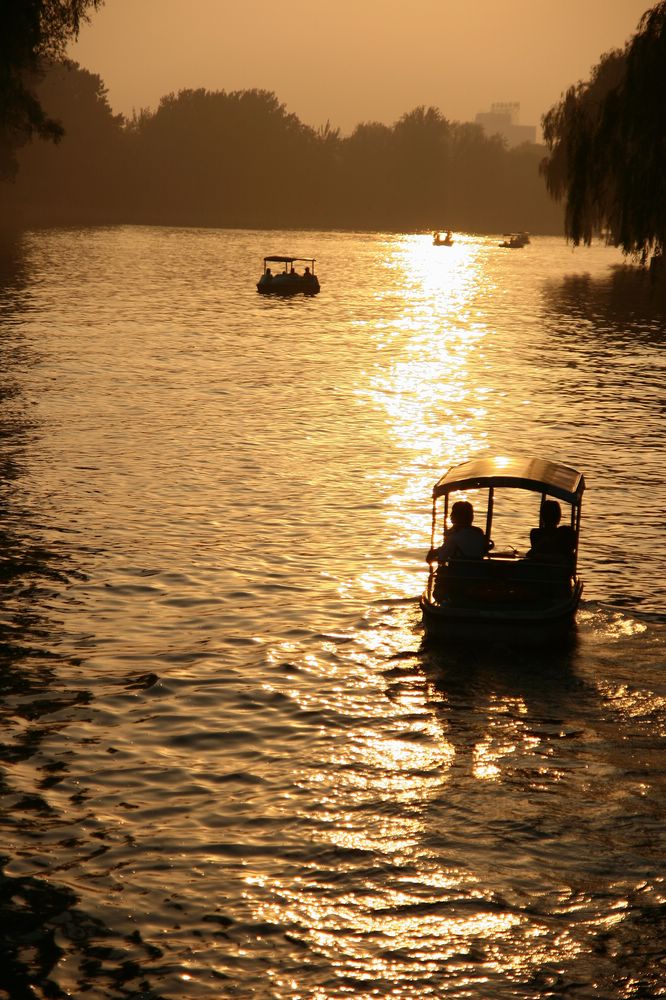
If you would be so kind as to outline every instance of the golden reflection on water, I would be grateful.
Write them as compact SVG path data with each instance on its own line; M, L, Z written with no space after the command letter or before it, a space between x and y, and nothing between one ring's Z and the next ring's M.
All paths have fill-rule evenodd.
M382 318L364 335L374 336L377 360L360 392L386 413L386 432L406 457L400 476L385 472L383 502L396 549L408 552L427 547L429 527L429 495L433 482L445 469L485 447L487 431L483 424L487 390L482 381L483 341L488 331L475 315L474 300L482 284L487 282L482 241L460 236L452 248L433 247L429 236L398 239L388 262L389 280L384 295L400 295L400 308L392 321ZM311 836L344 849L376 852L397 862L403 856L412 860L419 853L429 805L450 779L457 748L424 704L424 689L408 688L394 704L396 729L401 712L410 712L411 721L399 734L377 731L377 725L359 725L334 747L320 776L307 779L321 783L320 825ZM408 965L418 966L421 973L442 968L440 962L461 952L461 940L482 940L494 948L522 919L514 913L489 912L434 914L409 912L423 897L397 885L384 887L381 896L345 899L313 898L287 883L280 886L282 904L309 932L310 939L350 974L363 968L364 976L400 979ZM478 780L500 779L503 762L527 737L508 732L505 705L491 706L499 721L477 740L473 750L473 774ZM364 652L347 651L356 668L356 690L338 688L323 698L343 700L340 709L375 714L367 702L365 681L379 655L391 652L383 629L363 634ZM416 567L408 567L388 558L383 564L368 566L360 578L341 584L341 590L356 588L369 593L413 593ZM369 958L364 938L381 933L393 948L406 950L405 959ZM434 877L433 894L447 890L459 893L470 880L463 872L441 870ZM413 635L405 630L401 637L389 637L403 648L413 644ZM374 801L390 803L391 809L377 809L372 823L367 822ZM327 671L328 664L309 662L314 673ZM345 930L344 958L339 958L341 927ZM427 866L423 868L422 890L428 887ZM513 718L525 707L513 705ZM390 286L390 273L396 274L395 287ZM301 694L301 708L308 708Z
M582 609L579 613L579 619L586 622L592 628L592 632L600 642L615 641L623 641L632 637L644 634L648 631L647 625L643 622L630 617L627 613L609 612L602 608L598 607L594 610L588 610Z
M483 343L488 331L474 311L475 298L488 283L483 242L461 237L452 248L432 247L430 237L415 237L397 242L388 267L400 275L401 309L393 322L381 321L367 333L375 337L377 360L361 392L386 413L386 433L406 456L399 474L386 471L383 501L395 551L408 553L427 548L429 528L429 497L433 483L448 467L487 447L487 389L483 383ZM325 906L285 885L280 888L309 931L317 948L339 963L342 977L363 969L364 978L391 979L398 984L417 965L421 976L440 971L442 961L460 958L459 988L464 990L471 967L464 956L472 941L485 952L483 968L474 967L473 978L477 985L489 971L544 961L553 947L517 913L478 910L469 914L416 911L428 890L427 864L423 864L418 894L396 885L384 888L376 903L370 895L346 900L344 908ZM412 712L423 714L405 729L411 739L378 735L375 727L357 727L346 742L337 744L329 762L338 777L326 800L327 828L325 836L342 849L369 850L414 863L425 834L429 804L452 778L457 749L440 722L425 710L423 689L413 690ZM541 739L523 730L520 719L528 710L520 698L489 697L484 727L470 749L471 777L480 782L501 781L509 759L534 753ZM419 567L388 558L383 564L369 566L353 585L369 593L412 594ZM453 895L479 891L463 872L442 869L436 873ZM402 957L367 956L366 936L379 934ZM375 662L387 641L381 629L363 636L369 660ZM367 807L374 797L396 804L368 824ZM527 951L506 944L520 924ZM358 659L360 688L363 671L371 666ZM402 634L403 649L413 644L413 637ZM433 886L433 900L446 888ZM344 931L344 950L340 955L340 932ZM560 954L571 949L560 939Z
M442 967L446 965L451 993L463 997L468 989L491 982L491 976L506 971L506 952L514 952L512 974L528 977L531 970L549 962L571 960L579 949L566 932L550 937L547 927L531 926L526 918L514 912L488 912L480 894L474 897L479 907L477 911L467 914L456 909L455 902L447 915L436 907L432 912L418 905L413 893L398 886L373 891L349 892L333 899L317 895L318 884L307 878L268 884L252 877L248 883L281 897L280 905L268 900L260 906L259 918L268 922L286 922L299 928L303 940L336 971L341 987L347 979L352 990L357 979L392 983L397 997L402 983L409 988L416 974L423 985L430 981L430 988L442 989ZM384 943L380 952L370 950L367 943L376 939L379 932ZM514 951L517 934L525 938L525 950L520 953ZM460 890L460 879L442 889Z
M488 700L487 711L487 734L474 745L472 771L474 777L483 780L499 780L502 776L502 764L517 753L528 754L539 746L541 741L540 737L523 732L520 723L520 717L527 714L527 706L522 698L505 696L501 698L491 693Z
M391 345L391 363L387 366L380 364L371 383L370 391L375 401L383 405L389 418L388 431L400 447L432 456L437 468L461 460L484 443L482 437L469 427L469 412L485 414L478 370L481 344L488 330L476 317L474 301L482 286L488 284L483 243L461 236L452 248L433 247L424 237L414 237L397 245L393 258L394 265L410 279L401 285L401 319L393 325L390 338L385 330L377 346L381 349Z
M513 908L500 908L486 902L486 890L472 871L441 862L426 844L432 803L445 797L459 749L439 716L426 706L424 687L406 684L392 701L393 712L367 696L373 668L367 656L351 654L357 671L312 699L298 692L299 707L312 709L317 705L359 714L360 722L333 740L319 766L296 776L296 785L318 788L316 821L310 823L310 839L349 852L368 852L359 872L360 884L339 895L328 871L320 873L314 865L306 875L268 881L259 875L248 876L248 886L261 886L260 898L250 892L258 919L298 928L292 932L336 969L340 982L372 979L409 984L415 977L441 985L442 963L446 963L459 995L499 974L528 975L532 969L549 962L573 959L581 947L565 932L557 936ZM528 706L522 697L488 694L484 724L466 753L472 754L471 776L480 782L500 781L513 757L525 758L538 747L541 737L527 730ZM344 854L327 864L352 872L358 861ZM306 666L321 677L328 672L328 663L310 656ZM375 652L382 647L379 633L374 636ZM400 875L403 866L419 872ZM395 875L387 879L384 869L388 865ZM379 951L369 942L384 941Z
M477 295L488 292L491 281L487 268L487 248L481 239L457 234L453 247L434 247L430 235L397 238L392 252L388 255L386 296L399 299L398 308L380 318L365 335L374 337L377 359L358 392L386 413L386 435L406 456L398 471L374 472L383 489L383 501L395 550L426 550L429 536L428 500L433 483L448 467L487 447L487 389L483 379L483 341L489 332L474 307ZM368 591L397 594L413 594L418 567L387 560L383 566L371 566L354 584Z
M529 712L522 698L489 694L484 715L472 744L461 747L428 702L424 684L403 684L387 709L386 700L368 698L368 690L376 690L377 660L414 645L414 634L406 622L404 630L367 629L341 658L337 643L321 644L316 654L301 660L314 678L334 677L337 683L293 693L301 710L341 712L360 721L295 779L302 788L317 786L318 815L310 824L311 840L349 851L370 852L396 868L403 863L419 868L418 887L409 879L383 880L379 887L368 875L362 888L337 897L323 876L271 882L271 900L260 903L262 919L278 922L291 921L337 969L341 980L354 977L399 982L441 973L442 960L459 965L455 987L464 993L466 983L478 985L488 973L509 969L514 974L577 949L564 933L555 940L517 911L484 906L483 891L471 873L439 863L425 848L430 809L454 779L456 758L463 754L465 780L500 782L517 759L533 759L542 738L527 731L521 719ZM363 334L375 343L376 359L357 392L385 413L386 434L405 457L390 470L374 470L395 552L406 554L368 566L356 579L338 582L341 594L414 595L416 581L425 582L425 563L413 554L427 549L430 529L430 495L433 483L447 468L486 448L488 435L483 343L489 332L474 308L477 296L488 293L487 248L482 240L458 236L452 248L433 247L430 236L399 237L388 257L386 286L379 294L392 303ZM477 901L479 906L437 908L438 901L445 897ZM369 954L368 941L380 936L387 942L381 953Z

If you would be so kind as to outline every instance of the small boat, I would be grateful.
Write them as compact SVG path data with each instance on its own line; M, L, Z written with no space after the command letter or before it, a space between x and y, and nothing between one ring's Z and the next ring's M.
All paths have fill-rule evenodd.
M583 475L573 468L540 458L486 457L472 460L448 470L434 486L432 496L432 525L429 578L420 602L427 639L500 639L544 642L570 634L583 588L577 569L582 497L585 486ZM454 534L446 529L449 516L449 502L452 495L480 490L485 501L485 529L472 528L486 541L476 558L445 557L435 547L443 523L446 549L446 538ZM494 517L510 525L516 523L516 505L525 513L525 505L510 504L512 489L540 496L534 514L541 528L530 533L533 548L523 554L511 545L496 549L491 536ZM563 518L564 524L553 529L560 541L566 540L566 547L539 546L535 541L544 538L545 512L555 510L558 523L561 501L568 506L569 518Z
M315 273L315 259L276 255L264 257L264 269L262 275L257 284L257 291L262 294L291 295L299 293L310 295L317 294L320 290L320 285ZM274 274L270 265L276 263L284 265L283 269ZM302 273L296 270L296 265L305 265Z
M433 232L433 246L452 246L454 242L452 238L452 233L451 229L446 231L446 235L442 240L441 231L437 231Z
M528 232L521 232L523 233L505 234L504 239L499 245L502 248L521 248L530 243L530 238Z

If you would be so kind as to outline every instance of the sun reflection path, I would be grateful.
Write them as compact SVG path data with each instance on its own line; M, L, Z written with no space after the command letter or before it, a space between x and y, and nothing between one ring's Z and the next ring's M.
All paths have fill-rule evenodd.
M515 777L529 775L531 793L549 789L567 763L560 748L552 760L553 726L543 720L537 728L526 698L515 692L489 692L475 723L468 724L468 711L461 717L446 690L432 690L422 672L404 673L387 700L376 668L387 641L381 629L369 630L367 650L358 637L331 636L316 653L301 659L300 684L289 692L304 720L321 720L321 734L303 746L302 763L295 770L287 809L297 813L299 835L310 845L305 855L294 848L281 869L246 873L247 899L258 925L281 926L294 944L294 961L325 969L335 989L320 996L383 995L407 999L416 996L481 996L490 995L497 984L523 983L563 962L574 962L585 946L585 936L541 918L539 902L527 908L511 889L512 880L523 881L530 855L488 861L487 831L515 827ZM477 852L472 817L480 806L492 809ZM275 997L292 1000L297 994L275 979ZM284 647L277 659L293 659L298 650ZM504 787L489 801L492 784ZM529 824L531 804L520 820ZM554 887L541 884L539 892L548 894Z
M289 927L289 939L300 944L299 958L310 966L329 969L329 983L336 982L333 994L326 988L307 996L388 996L402 1000L415 997L440 997L444 993L456 998L490 996L497 985L507 986L507 981L528 982L536 970L562 961L576 950L566 931L551 933L545 926L518 913L491 907L480 897L464 900L446 899L426 905L412 887L402 888L398 883L390 890L369 883L324 902L317 879L305 878L296 883L273 883L269 891L282 897L279 905L267 900L258 916L263 921ZM277 996L297 997L307 995L283 990L287 983L276 969ZM506 953L515 953L512 968L507 977Z
M453 751L440 732L438 745L430 737L428 720L420 720L416 741L394 736L395 718L347 731L319 777L318 817L309 831L323 852L284 877L247 876L248 893L258 925L280 926L295 944L294 959L316 968L325 968L336 989L321 996L382 995L407 999L416 996L485 996L496 984L527 983L535 973L577 958L582 944L567 930L539 918L538 907L526 909L494 896L473 866L444 860L423 828L428 799L439 794L450 775ZM520 699L508 706L499 700L491 713L496 719L485 746L475 746L475 778L486 779L506 767L507 757L529 753L535 738L521 727L524 707ZM296 997L279 982L275 996ZM442 759L442 747L448 747L448 759Z
M429 525L428 499L433 482L450 466L486 449L489 431L486 422L489 390L483 373L487 370L483 344L489 334L476 300L488 294L491 280L487 271L488 247L481 239L458 233L453 247L434 247L430 236L397 237L386 264L385 309L379 295L376 318L364 333L375 341L376 363L358 387L358 396L386 413L386 435L404 455L404 463L384 470L373 469L373 480L383 495L384 513L392 540L388 549L405 554L404 558L388 559L360 581L364 589L396 596L412 594L421 587L422 568L412 555L425 547Z
M299 659L299 685L283 693L294 700L294 725L317 734L304 742L283 817L296 816L298 836L308 843L307 853L292 845L283 865L247 874L247 898L257 920L287 930L299 966L325 969L335 981L334 993L310 991L309 996L471 996L522 995L557 984L558 969L579 959L603 922L603 905L588 923L551 919L553 895L562 893L557 912L584 910L588 902L568 885L565 860L551 873L532 862L552 843L553 817L542 822L542 800L548 809L556 781L586 789L589 778L579 763L575 730L562 725L547 699L536 716L533 702L513 689L477 687L478 704L458 703L455 685L426 692L424 671L407 674L405 657L396 668L394 653L414 646L405 621L394 631L374 608L345 635L318 636L315 648L304 657L298 640L276 651L276 663ZM486 448L489 387L485 383L484 343L491 335L474 306L481 287L487 295L483 242L464 239L445 257L423 237L397 238L387 274L386 309L362 331L376 351L357 393L385 414L385 433L405 460L372 472L373 483L381 485L384 517L393 541L393 552L352 580L340 581L340 589L365 596L410 594L418 569L407 565L424 542L431 485L446 467ZM644 710L627 691L611 692L619 711ZM274 994L296 1000L298 987L283 980ZM388 681L392 671L406 667L399 684Z

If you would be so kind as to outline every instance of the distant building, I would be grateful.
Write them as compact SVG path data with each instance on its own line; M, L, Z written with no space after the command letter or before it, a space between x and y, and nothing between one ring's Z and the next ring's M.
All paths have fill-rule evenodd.
M516 102L500 102L492 104L490 112L481 112L476 115L476 123L482 126L486 135L500 134L506 141L509 148L514 147L526 142L531 143L536 143L536 126L518 124L520 104Z

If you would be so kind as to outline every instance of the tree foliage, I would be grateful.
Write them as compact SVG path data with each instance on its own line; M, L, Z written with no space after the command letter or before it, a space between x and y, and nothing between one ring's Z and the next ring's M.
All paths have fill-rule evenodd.
M63 133L62 124L45 112L35 92L36 83L41 74L44 60L56 60L64 57L67 43L78 34L79 28L89 9L100 7L103 0L3 0L0 4L0 176L12 176L16 170L15 150L35 135L45 139L59 140Z
M120 213L127 196L125 179L128 138L123 117L112 113L102 79L70 61L43 64L43 79L36 85L36 95L49 115L63 123L65 134L58 144L47 142L29 142L18 154L20 168L16 180L7 186L14 212L24 212L36 220L51 224L67 224L73 221L105 222L113 213Z
M72 62L49 63L35 93L47 114L62 121L66 134L59 144L31 142L18 152L20 169L15 183L0 185L0 217L11 217L13 224L33 225L137 223L255 228L387 229L405 231L449 228L483 232L520 231L562 233L562 210L548 195L537 170L545 148L528 144L508 151L500 137L486 137L479 125L448 121L437 108L416 107L392 125L365 122L345 137L328 123L317 130L304 124L271 92L259 89L228 92L190 89L163 97L156 110L143 110L128 121L111 113L102 80Z
M565 232L575 245L591 242L594 235L604 232L612 243L645 262L652 253L662 253L666 242L666 21L666 0L644 13L637 32L623 49L606 53L594 69L590 80L569 89L560 102L543 118L544 136L551 152L541 165L550 194L565 202Z

